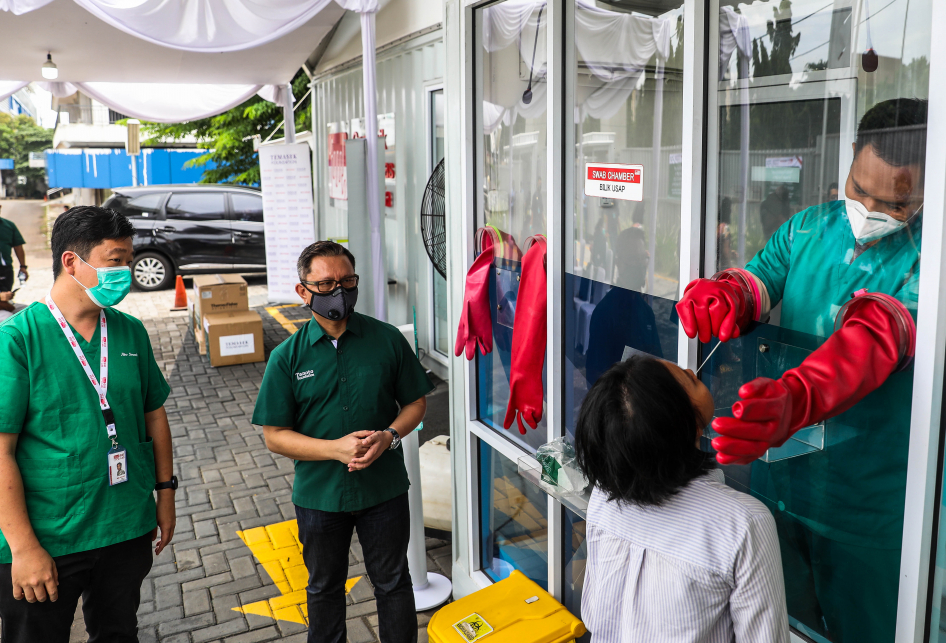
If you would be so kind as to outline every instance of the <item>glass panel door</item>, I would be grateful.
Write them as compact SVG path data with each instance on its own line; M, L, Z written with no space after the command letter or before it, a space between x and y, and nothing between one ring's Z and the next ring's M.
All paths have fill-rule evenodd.
M575 34L575 116L566 123L575 131L574 170L574 201L566 218L565 332L565 422L567 435L573 439L576 414L590 386L611 366L637 351L676 361L678 321L673 307L678 289L682 164L683 0L598 1L577 3L574 10Z
M546 46L548 17L546 1L507 0L476 11L475 109L477 142L475 160L476 184L475 205L477 230L486 226L503 241L496 246L489 284L493 335L493 350L485 356L477 354L478 416L482 422L526 449L533 451L548 440L546 413L536 428L520 435L515 425L506 431L503 426L509 402L512 335L522 266L521 261L529 237L546 233L546 201L547 117ZM543 368L543 391L547 379Z
M731 415L742 385L760 376L775 380L806 361L834 332L839 309L862 289L894 297L915 317L923 214L923 196L931 0L871 2L864 0L756 0L749 2L717 0L713 7L712 45L718 64L711 69L705 243L705 276L730 267L748 270L768 302L762 321L717 350L700 375L713 394L718 416ZM723 466L729 484L762 500L771 509L778 527L791 626L817 642L892 642L896 622L913 373L910 368L887 377L883 384L850 409L800 431L782 447L747 466ZM871 366L861 354L853 356L847 377ZM870 221L895 221L883 233L869 234ZM827 399L834 393L825 387L812 393ZM701 350L705 356L717 345L715 339Z
M432 269L431 307L433 311L433 349L445 357L449 356L450 344L450 334L447 317L447 286L445 278L436 270ZM430 104L428 108L429 119L430 163L428 170L428 176L444 157L445 150L444 143L445 138L444 131L444 96L442 88L429 93Z

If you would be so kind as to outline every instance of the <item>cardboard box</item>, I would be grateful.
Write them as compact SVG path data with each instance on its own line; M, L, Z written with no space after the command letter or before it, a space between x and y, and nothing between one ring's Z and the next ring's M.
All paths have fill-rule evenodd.
M204 314L202 323L204 339L211 366L215 367L264 361L262 318L254 311L235 312Z
M195 314L198 326L202 326L202 318L204 314L210 314L228 312L238 312L248 310L248 304L247 285L243 277L236 275L198 275L193 277L193 283Z
M198 348L199 355L206 355L206 343L204 333L197 312L197 308L194 300L192 296L188 296L188 306L189 322L193 331Z

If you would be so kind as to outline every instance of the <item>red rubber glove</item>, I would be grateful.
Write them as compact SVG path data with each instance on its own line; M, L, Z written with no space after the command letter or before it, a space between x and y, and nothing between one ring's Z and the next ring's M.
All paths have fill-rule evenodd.
M491 321L489 297L489 277L494 254L492 236L482 235L482 250L468 272L454 355L459 356L465 352L466 359L472 360L478 345L482 356L491 353L493 346L493 337Z
M503 428L509 429L514 419L518 420L519 432L524 435L526 431L523 420L534 430L543 416L543 391L542 374L546 352L547 316L546 240L544 236L536 235L523 260L514 321L511 356L510 396Z
M907 308L892 298L884 296L886 304L875 299L878 295L873 294L857 302L846 316L843 308L839 316L842 323L821 347L816 350L797 367L785 372L779 380L758 378L742 386L739 391L740 400L733 405L733 418L721 417L713 420L713 428L720 435L712 441L719 464L747 464L760 457L771 447L780 447L799 429L838 415L849 409L881 385L893 373L909 364L915 345L915 329Z
M738 337L753 319L758 319L757 306L758 297L753 295L752 275L738 269L729 269L716 274L712 279L696 279L686 287L683 297L675 306L685 333L692 339L698 336L701 343L708 343L714 335L724 342Z

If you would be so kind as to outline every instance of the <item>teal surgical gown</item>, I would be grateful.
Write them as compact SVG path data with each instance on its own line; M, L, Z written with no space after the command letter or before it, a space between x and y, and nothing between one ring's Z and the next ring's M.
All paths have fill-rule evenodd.
M772 463L757 461L751 466L750 485L752 493L765 501L775 515L779 529L789 609L794 624L833 641L865 643L892 641L896 618L896 604L908 454L913 368L890 376L883 385L850 410L825 422L824 450ZM746 267L764 283L774 307L780 303L778 330L768 325L754 331L812 350L832 334L838 310L860 289L895 296L916 317L922 218L865 249L856 245L842 200L804 209L779 228ZM742 363L754 358L747 357L755 347L747 344Z

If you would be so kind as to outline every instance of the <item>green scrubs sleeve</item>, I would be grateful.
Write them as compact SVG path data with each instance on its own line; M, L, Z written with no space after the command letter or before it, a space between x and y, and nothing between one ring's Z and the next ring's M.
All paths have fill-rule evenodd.
M149 336L142 325L141 330L143 334L143 345L147 348L146 352L147 356L145 360L138 360L142 371L141 375L142 389L142 399L144 403L144 412L149 413L162 407L169 396L170 388L155 359Z
M12 226L12 241L11 246L16 247L25 244L25 240L16 226L11 224Z
M918 302L919 270L914 270L907 279L904 284L894 295L909 311L916 321Z
M416 401L435 388L426 374L426 369L421 365L408 340L398 331L395 341L395 349L397 353L398 369L395 390L395 399L401 407Z
M761 251L746 265L746 269L760 279L767 289L772 307L778 304L783 296L790 265L792 242L796 225L803 213L799 213L780 227L770 238Z
M281 350L274 350L271 356L266 368L253 414L252 423L256 425L265 426L295 427L297 414L297 403L294 395L288 359Z
M0 406L0 432L9 433L21 433L24 424L30 396L30 382L26 354L24 348L13 333L0 329L0 365L0 389L3 393L4 400Z

